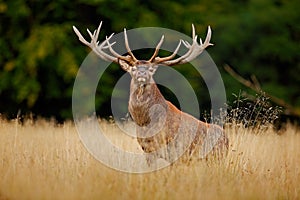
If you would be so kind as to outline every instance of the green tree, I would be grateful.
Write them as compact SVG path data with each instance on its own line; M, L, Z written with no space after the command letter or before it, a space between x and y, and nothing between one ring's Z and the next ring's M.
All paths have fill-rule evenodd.
M72 29L72 25L82 28L95 29L101 20L105 22L101 34L101 39L113 32L121 32L125 26L127 29L148 26L160 26L176 30L190 35L192 22L196 25L197 33L204 37L207 25L211 25L213 30L212 42L216 45L208 50L222 72L229 98L232 93L237 93L242 86L223 71L223 64L231 64L243 77L248 77L253 74L260 80L263 90L282 99L298 108L300 107L299 89L300 81L299 75L300 71L300 45L300 15L298 11L300 2L296 0L274 0L212 1L206 0L170 1L127 0L123 1L113 0L60 0L56 1L16 0L0 1L0 113L5 113L14 118L19 109L23 114L30 111L43 116L54 116L62 119L71 117L71 103L72 87L80 64L90 50L79 43ZM110 93L115 82L123 73L117 65L112 65L101 81L103 95L96 99L96 109L109 116ZM194 73L193 69L188 66L175 67L189 78L203 103L208 105L210 100L203 96L206 89L204 85ZM142 56L144 56L144 52L136 52Z

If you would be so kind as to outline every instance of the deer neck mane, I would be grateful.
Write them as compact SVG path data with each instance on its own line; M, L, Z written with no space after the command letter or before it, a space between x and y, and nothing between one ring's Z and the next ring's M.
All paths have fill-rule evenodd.
M158 104L166 108L167 106L166 100L164 98L158 88L154 81L148 84L144 85L138 85L132 81L131 82L130 92L129 103L128 108L131 115L134 120L138 125L142 126L146 125L150 123L150 119L149 112L151 107Z
M165 100L163 96L159 90L155 82L153 81L150 82L150 83L142 85L136 84L132 79L130 89L130 102L133 101L139 104L146 104L151 102L152 101L154 103L158 101L160 102Z

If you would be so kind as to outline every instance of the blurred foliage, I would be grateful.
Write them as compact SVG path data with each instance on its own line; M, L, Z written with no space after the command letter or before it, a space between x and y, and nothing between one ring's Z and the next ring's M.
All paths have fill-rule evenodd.
M72 24L83 30L87 28L94 30L102 19L104 26L100 35L101 39L113 32L121 32L125 26L127 29L148 26L163 27L176 30L190 35L191 29L191 22L195 24L198 34L203 38L207 26L211 25L213 32L212 42L216 45L207 49L222 73L229 100L232 93L237 93L243 86L223 71L223 64L229 64L245 78L255 74L265 91L280 98L299 109L300 105L300 15L298 10L300 6L300 0L262 0L217 1L203 0L174 1L168 0L163 1L137 0L77 0L73 1L67 0L50 1L42 0L0 0L0 112L14 118L20 109L22 113L31 112L44 116L56 116L59 120L72 117L71 106L72 88L78 68L90 50L79 42L72 29ZM124 73L117 66L113 65L101 82L104 95L96 99L96 109L105 115L109 115L110 94L115 82ZM209 101L202 98L201 94L206 87L193 79L198 80L191 70L187 68L183 70L186 77L190 78L202 101L206 106Z

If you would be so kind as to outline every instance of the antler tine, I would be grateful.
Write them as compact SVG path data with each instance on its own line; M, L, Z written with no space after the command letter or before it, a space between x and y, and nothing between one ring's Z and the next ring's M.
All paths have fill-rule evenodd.
M210 26L208 26L208 30L204 44L207 44L207 46L212 45L214 44L210 43L211 36L212 32Z
M188 50L184 55L176 59L172 60L175 56L179 48L170 56L163 58L156 57L155 59L157 62L157 64L161 64L165 65L170 66L177 64L183 64L189 62L194 59L203 52L204 49L213 44L210 43L211 35L211 29L209 25L208 27L208 31L204 43L202 43L201 37L200 40L200 44L198 44L197 39L198 36L195 33L195 28L193 24L192 25L192 43L190 44L189 42L185 41L181 41Z
M158 54L159 51L162 44L164 40L164 36L163 34L159 42L156 47L154 54L152 56L148 61L148 62L152 62Z
M106 41L107 45L105 48L107 47L113 56L118 57L116 58L124 60L128 62L133 62L132 58L129 56L123 56L117 53L112 47L115 43L115 42L111 44L109 41L109 39L112 37L113 33L110 37L106 37Z
M81 34L79 30L74 26L73 25L73 29L76 34L81 42L86 45L89 46L90 44L91 43L87 42Z
M134 62L138 61L133 54L129 46L129 44L126 30L124 27L124 34L125 42L125 46L128 52L128 53L132 58Z
M155 62L158 64L169 60L174 58L177 54L181 45L181 41L182 42L184 41L180 40L176 48L173 53L174 54L172 54L169 56L163 58L157 57L155 58Z
M99 35L101 27L102 27L102 21L101 21L97 29L95 38L96 38L97 41L99 36Z
M192 38L194 39L196 37L195 34L195 28L193 23L192 26Z

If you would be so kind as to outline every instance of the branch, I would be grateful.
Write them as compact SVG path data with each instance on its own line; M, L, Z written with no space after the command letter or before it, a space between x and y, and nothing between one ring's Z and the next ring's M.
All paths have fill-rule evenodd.
M250 81L244 78L234 71L230 66L226 64L224 67L225 70L234 78L239 82L245 86L249 88L258 93L259 93L263 92L257 79L254 75L250 77L252 81ZM280 106L286 109L286 112L293 115L300 116L300 110L284 101L284 100L274 96L266 92L263 93L271 100L271 101Z

